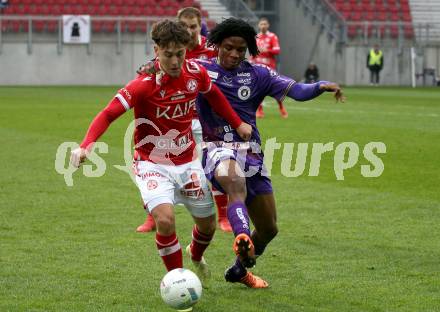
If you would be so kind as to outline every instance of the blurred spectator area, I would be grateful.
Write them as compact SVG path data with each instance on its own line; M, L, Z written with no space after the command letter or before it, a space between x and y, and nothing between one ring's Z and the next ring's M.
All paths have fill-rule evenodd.
M410 6L408 0L328 0L329 3L333 5L335 9L339 11L348 23L347 34L350 39L360 35L375 36L383 38L386 37L397 38L399 35L399 27L401 27L405 38L412 39L414 35Z
M2 31L7 32L19 32L28 31L29 25L28 19L24 18L21 20L9 20L4 15L21 16L55 17L62 15L92 15L92 30L95 32L111 32L115 31L117 21L113 20L103 21L101 20L93 21L93 16L126 17L158 16L162 17L165 16L174 17L180 8L190 6L201 8L200 3L194 0L16 0L14 1L9 1L9 6L2 9L3 20L1 26ZM58 22L54 19L45 21L41 19L36 19L32 21L32 30L38 32L55 32L58 28ZM121 31L132 32L146 32L147 23L138 20L134 21L127 20L122 22L121 27ZM208 12L205 10L201 10L204 18L208 18Z

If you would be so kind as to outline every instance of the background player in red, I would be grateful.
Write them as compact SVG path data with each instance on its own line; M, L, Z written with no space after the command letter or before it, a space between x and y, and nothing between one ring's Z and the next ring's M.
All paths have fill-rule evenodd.
M193 62L185 60L186 46L190 39L188 31L179 23L165 20L154 25L151 36L155 44L154 49L158 59L160 69L158 73L139 77L120 89L109 105L96 116L79 148L72 151L71 162L76 168L85 160L94 143L106 130L113 121L129 110L133 108L136 122L134 137L135 148L134 161L134 172L136 176L136 182L145 205L153 215L157 226L156 241L159 253L168 271L183 266L182 251L175 231L174 204L183 203L191 214L195 222L192 234L193 239L187 250L202 279L210 276L203 254L211 240L215 231L215 213L207 182L200 163L196 158L195 145L191 129L191 125L196 98L200 92L212 104L215 111L233 125L246 141L253 131L250 125L243 123L217 87L212 84L205 68Z
M262 64L269 66L272 70L277 70L277 62L275 57L281 52L278 38L276 34L269 31L270 24L267 18L261 17L258 24L259 32L256 37L259 54L255 57L251 57L251 61L255 63ZM283 118L287 118L288 114L286 109L281 101L277 100L279 107L280 113ZM259 119L264 117L263 105L261 104L258 109L256 114Z
M191 39L187 46L186 53L186 59L209 59L217 56L217 52L212 47L208 47L206 43L207 39L200 34L201 30L201 13L197 8L191 7L187 7L180 10L177 15L179 21L185 24L191 36ZM218 215L218 221L220 229L227 232L232 232L232 229L227 218L227 204L228 200L227 195L213 189L212 192L217 207ZM199 147L202 140L202 129L195 110L194 118L192 122L192 130L197 146ZM137 232L148 232L152 231L156 228L154 220L150 213L142 224L136 228ZM198 153L200 154L200 147Z

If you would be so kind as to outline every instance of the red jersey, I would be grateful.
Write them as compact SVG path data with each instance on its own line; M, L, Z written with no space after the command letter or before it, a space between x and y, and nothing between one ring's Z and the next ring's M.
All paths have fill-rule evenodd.
M190 50L186 49L186 59L193 59L191 58L198 59L205 59L203 60L209 59L215 57L217 57L217 51L211 47L207 47L207 41L206 37L202 36L199 36L199 43L194 49Z
M256 41L257 39L257 45L260 51L266 51L261 53L256 57L251 59L252 62L266 65L273 69L276 69L276 62L275 55L278 55L280 52L280 48L278 39L277 35L268 31L264 34L260 32L257 36Z
M192 61L185 60L181 75L176 79L161 71L156 74L152 74L141 76L132 81L119 91L116 97L127 110L134 108L134 116L137 121L134 134L134 140L136 153L135 157L157 163L169 164L171 162L176 165L183 164L193 160L195 144L192 134L191 128L198 92L205 93L211 89L211 81L205 68Z

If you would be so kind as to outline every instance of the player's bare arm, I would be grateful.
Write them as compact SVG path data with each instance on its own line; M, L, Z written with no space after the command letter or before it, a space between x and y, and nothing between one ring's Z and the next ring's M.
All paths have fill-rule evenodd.
M328 92L334 92L334 96L337 102L345 102L346 98L344 95L342 90L338 84L334 83L321 83L319 89L320 87L320 90Z

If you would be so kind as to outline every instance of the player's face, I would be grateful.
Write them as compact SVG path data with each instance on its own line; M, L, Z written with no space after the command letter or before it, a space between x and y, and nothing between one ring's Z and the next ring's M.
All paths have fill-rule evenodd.
M162 69L168 74L173 77L179 77L182 69L182 65L184 61L186 52L186 46L179 44L171 44L166 47L160 47L156 45L154 48L156 54L159 60Z
M218 48L219 49L218 54L220 65L227 70L231 70L237 68L240 64L245 58L246 53L247 49L247 44L245 40L241 37L229 37L224 39Z
M201 29L201 25L200 25L197 17L191 17L193 18L186 17L182 17L181 16L180 21L186 24L187 28L191 35L192 40L190 44L190 46L194 46L198 44L198 40Z
M269 27L269 23L267 21L263 20L259 22L258 27L260 31L260 32L265 33L268 31Z

